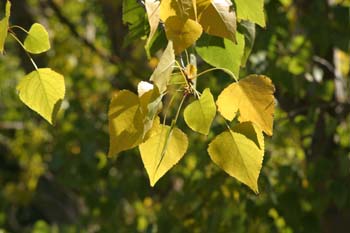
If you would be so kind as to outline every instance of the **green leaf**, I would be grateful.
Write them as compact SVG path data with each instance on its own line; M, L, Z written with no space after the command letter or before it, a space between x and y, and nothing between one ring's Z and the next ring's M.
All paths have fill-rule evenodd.
M148 20L150 27L150 33L149 35L145 46L148 47L149 47L151 41L157 30L160 20L160 2L156 0L145 0L145 6L148 18Z
M244 49L244 53L242 58L241 67L245 67L246 64L249 56L253 48L255 40L256 32L255 28L255 24L248 21L241 21L239 25L238 30L239 31L244 35L245 44Z
M46 30L41 24L35 23L31 26L31 27L26 38L24 42L24 48L25 48L27 52L34 54L40 54L40 53L48 51L50 48L50 44L48 32Z
M234 0L236 4L237 15L238 19L243 20L247 20L253 23L255 23L261 26L261 27L265 27L266 25L264 11L264 0Z
M255 142L249 139L246 135L229 130L219 135L210 143L208 148L208 152L213 162L216 164L231 176L235 178L249 187L256 193L258 193L258 186L257 182L262 165L263 157L263 150L259 149Z
M21 101L23 102L30 108L38 113L50 123L53 124L56 114L61 102L63 99L65 94L65 90L64 77L60 74L48 68L41 68L30 73L23 78L20 82L17 87Z
M203 92L199 100L197 100L193 102L189 105L186 108L184 112L184 118L186 123L192 130L196 131L205 135L208 135L212 121L213 121L216 114L216 108L213 96L212 95L209 88L208 88L203 91Z
M202 26L205 32L211 35L217 36L228 39L236 43L236 38L235 34L236 32L236 17L235 12L232 6L232 2L229 0L212 0L210 5L208 0L199 1L198 5L198 14L199 22ZM204 7L201 6L204 5Z
M175 56L172 41L169 41L168 45L161 57L158 65L151 77L150 80L153 81L158 88L160 92L161 93L162 93L166 91L167 85L171 76L172 70L173 72L173 67L175 63Z
M239 73L241 62L244 52L244 45L245 43L243 35L239 33L236 33L237 44L227 39L211 36L204 34L202 36L198 41L196 45L196 50L200 57L206 62L214 67L226 69L230 71L237 77L239 77Z
M109 108L108 116L109 122L109 131L110 141L109 152L109 156L113 156L117 154L122 151L135 147L141 143L144 132L144 116L142 113L140 106L139 97L135 94L127 90L124 90L117 93L112 99Z
M273 132L273 120L275 103L273 94L275 90L274 86L268 77L260 75L251 75L235 83L230 85L222 91L218 98L217 102L218 110L225 119L231 120L236 116L239 110L239 122L251 121L260 127L266 134L271 136Z
M153 187L157 181L181 159L184 155L187 150L188 144L188 140L186 135L182 131L175 127L173 128L163 125L159 125L154 131L151 135L151 137L139 146L140 151L143 163L149 176L150 184Z
M5 16L0 22L0 53L2 54L4 50L4 46L6 38L7 38L9 23L9 19L10 15L11 5L10 1L7 1L6 3Z

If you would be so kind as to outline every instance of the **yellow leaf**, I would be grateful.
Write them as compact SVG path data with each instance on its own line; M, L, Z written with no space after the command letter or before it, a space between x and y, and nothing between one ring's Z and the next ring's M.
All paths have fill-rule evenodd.
M11 2L9 1L6 2L5 16L0 22L0 53L2 54L4 50L4 47L5 41L7 37L9 24L9 20L11 7Z
M208 148L208 152L213 162L216 164L231 176L250 187L255 193L258 193L258 186L257 182L262 165L263 157L263 150L259 149L255 143L243 134L239 133L229 130L219 135L210 143Z
M196 5L194 0L162 0L160 4L160 18L164 23L170 17L174 16L178 16L184 20L188 18L190 18L196 21Z
M237 17L241 20L247 20L253 23L255 23L261 26L261 27L265 27L266 25L264 11L264 0L234 0L236 4L237 12Z
M159 24L160 18L160 2L156 0L145 0L145 6L148 18L148 20L150 27L150 33L147 40L146 45L147 48L150 42L157 30Z
M218 98L217 103L218 109L222 116L231 121L236 116L239 110L239 122L251 121L261 128L266 134L271 136L273 133L273 119L275 103L273 94L275 90L274 86L268 77L260 75L251 75L235 83L232 84L222 91Z
M139 146L140 151L143 163L145 167L150 180L150 185L153 187L157 181L181 159L184 155L187 149L188 145L188 140L186 135L182 131L177 128L171 128L170 126L160 125L155 127L154 128L155 132L151 133L150 138Z
M198 3L198 12L199 22L202 26L204 31L208 34L221 37L226 38L236 43L235 32L236 34L236 17L235 12L232 6L232 2L229 0L212 0L210 5L207 1L202 1Z
M168 39L169 40L173 41L174 46L175 54L179 54L187 48L194 44L201 35L202 33L202 26L195 21L190 19L184 19L180 17L176 16L171 16L173 17L170 17L166 20L165 25L166 35Z

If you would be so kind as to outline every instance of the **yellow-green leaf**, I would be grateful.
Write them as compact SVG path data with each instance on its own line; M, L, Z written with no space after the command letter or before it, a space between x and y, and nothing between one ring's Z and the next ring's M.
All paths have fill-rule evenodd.
M20 82L17 87L21 101L23 102L30 108L38 113L50 123L53 124L56 114L60 104L63 99L65 94L65 90L64 77L60 74L48 68L41 68L30 73L23 78Z
M144 132L144 117L141 111L139 99L137 95L127 90L124 90L117 93L112 99L109 108L108 116L109 120L109 131L110 141L109 152L109 156L113 156L117 154L122 151L136 147L140 143L141 143Z
M187 149L188 145L188 140L186 135L180 130L176 127L172 128L169 126L160 125L159 127L155 127L155 132L151 134L151 137L139 146L140 151L143 163L146 169L150 181L150 185L154 186L157 181L181 159L184 155Z
M167 47L161 57L159 63L156 68L151 77L150 80L154 82L158 88L160 93L162 93L166 91L167 85L171 76L172 70L173 72L173 67L175 63L175 56L173 46L173 42L169 40Z
M231 176L235 178L249 187L256 193L258 193L258 186L257 182L262 165L263 157L263 151L251 140L246 136L240 133L229 130L219 135L210 143L208 148L208 152L213 162L216 164Z
M264 137L262 131L258 126L251 122L244 122L236 125L235 126L233 129L234 132L239 133L244 135L255 143L263 153L265 148L264 143Z
M195 43L202 33L202 28L200 24L195 21L191 19L184 19L178 16L173 16L168 18L165 22L165 26L166 34L168 40L172 40L174 45L175 54L179 54L180 53Z
M202 26L204 31L208 34L221 37L226 38L236 43L235 32L236 34L236 17L235 12L232 6L232 2L229 0L212 0L210 4L205 8L201 11L202 8L198 6L198 14L199 22ZM208 1L203 1L204 5L206 5Z
M39 54L43 52L45 52L50 49L50 44L48 32L46 30L41 24L35 23L31 26L31 27L26 38L24 42L24 47L28 53Z
M257 24L261 26L261 27L265 27L266 25L264 11L264 0L234 0L236 4L237 15L238 19L243 20L247 20Z
M150 27L150 33L147 40L146 45L147 48L157 30L160 20L160 1L154 0L145 0L145 6L148 18L148 20Z
M251 75L235 83L234 83L225 88L219 96L217 102L218 109L222 116L231 121L236 116L239 110L239 122L251 121L260 127L266 134L271 136L273 133L273 120L275 103L273 94L275 89L271 81L268 77L260 75Z
M10 1L7 1L6 3L5 16L0 22L0 53L2 54L4 50L4 46L6 38L7 38L9 23L9 19L10 15L11 5Z
M203 92L199 100L197 100L193 102L189 105L186 108L184 112L184 118L186 123L192 130L196 131L205 135L208 135L212 121L213 121L216 114L216 108L213 96L212 95L209 88L208 88L203 91Z

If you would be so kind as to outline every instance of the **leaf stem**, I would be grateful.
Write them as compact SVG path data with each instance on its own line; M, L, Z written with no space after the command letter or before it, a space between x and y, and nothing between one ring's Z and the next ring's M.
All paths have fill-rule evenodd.
M17 28L28 34L30 33L27 31L27 30L20 26L16 25L13 25L9 27L10 29L15 28Z
M13 31L9 31L11 32L9 33L20 45L23 49L26 54L33 65L36 71L37 69L38 71L38 68L32 57L30 55L26 50L26 49L23 44L17 37Z
M202 72L197 75L197 78L203 75L212 71L219 70L221 70L227 73L237 82L238 82L238 80L236 76L229 70L224 68L212 68L208 69Z

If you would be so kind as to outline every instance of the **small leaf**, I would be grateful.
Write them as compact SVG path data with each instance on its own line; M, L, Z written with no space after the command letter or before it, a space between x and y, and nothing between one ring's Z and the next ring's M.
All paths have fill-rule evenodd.
M264 11L264 0L234 0L236 4L237 15L238 19L243 20L247 20L253 23L255 23L261 26L261 27L265 27L266 25Z
M256 32L255 28L255 24L248 21L241 21L239 25L238 30L239 31L243 34L244 34L245 44L244 49L244 53L242 59L241 66L244 67L245 67L246 64L249 56L253 48L255 40Z
M240 133L234 132L230 130L219 135L210 143L208 148L208 152L213 162L216 164L231 176L235 178L249 187L256 193L258 193L258 186L257 182L262 165L263 157L263 150L259 149L255 143L246 136Z
M195 21L191 19L184 19L180 17L176 16L171 16L173 17L169 17L165 22L165 25L166 35L168 39L173 41L175 54L179 54L187 48L194 44L200 36L202 33L202 28L200 24Z
M41 68L30 73L23 78L20 82L17 87L21 101L25 103L28 107L40 114L43 117L51 124L53 124L55 117L57 111L60 103L63 99L65 94L65 90L64 77L60 74L48 68Z
M6 39L8 34L9 21L11 6L10 0L6 2L5 16L0 22L0 53L2 54L4 50L4 46L5 42Z
M155 132L151 134L150 138L139 146L140 151L143 163L145 167L149 177L150 181L150 185L153 187L157 181L181 159L184 155L187 150L188 144L188 140L186 135L182 131L177 128L171 128L170 126L160 125L157 127L155 127Z
M193 102L189 105L186 108L184 112L184 118L186 123L192 130L196 131L205 135L208 135L212 121L213 121L216 114L216 108L213 96L212 95L209 88L208 88L204 90L202 95L201 95L200 99Z
M117 154L122 151L135 147L141 143L144 132L144 116L141 111L139 99L137 95L127 90L124 90L117 93L112 99L109 108L108 116L109 120L109 131L110 141L109 152L109 156L113 156Z
M196 45L196 50L201 58L206 62L214 67L226 69L230 71L237 77L239 77L239 73L241 62L243 56L245 44L244 38L242 34L238 33L236 35L237 40L237 44L227 39L211 36L204 34L202 36L198 41Z
M236 35L235 37L236 29L236 17L235 12L232 6L232 2L229 0L212 0L208 6L208 1L204 1L197 3L198 5L203 4L208 7L198 6L199 23L202 25L204 31L208 34L221 37L226 38L236 43Z
M35 23L31 26L31 27L26 38L24 42L24 48L25 48L27 52L34 54L39 54L48 51L50 48L50 44L48 32L46 30L41 24Z
M268 135L272 135L273 128L274 102L274 98L273 94L275 90L274 86L268 77L260 75L251 75L235 83L232 84L223 90L219 96L217 102L218 109L222 116L228 120L232 120L236 116L239 110L239 122L251 121L257 125Z
M172 70L173 72L173 67L175 63L175 56L172 41L169 41L168 45L161 57L159 63L157 67L153 73L150 79L152 81L156 84L160 92L162 94L165 90L166 92L167 85L171 76Z
M142 81L140 83L139 81L138 88L138 93L139 97L140 97L146 93L151 90L153 90L154 86L154 85L148 82Z
M160 20L160 1L154 0L145 0L145 6L148 18L149 26L150 24L150 33L147 40L146 45L146 47L148 47L151 41L157 30Z

